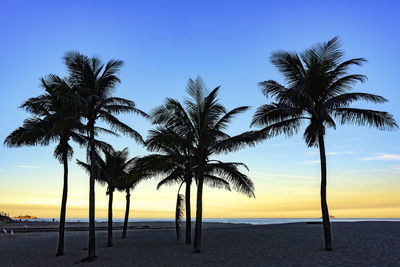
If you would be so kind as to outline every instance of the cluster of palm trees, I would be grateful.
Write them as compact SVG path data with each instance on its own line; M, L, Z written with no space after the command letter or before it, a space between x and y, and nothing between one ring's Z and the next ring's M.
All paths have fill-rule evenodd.
M118 178L127 180L124 185L118 183L118 188L125 188L128 202L129 188L133 187L140 180L134 172L132 165L135 160L125 162L127 168L114 173L107 168L116 163L112 158L123 156L115 152L110 145L95 138L101 133L118 135L117 131L129 135L136 141L143 144L144 140L139 133L119 120L115 115L122 113L135 113L142 116L147 117L148 115L135 107L135 103L125 99L111 96L116 86L120 81L117 74L124 62L117 60L110 60L104 65L98 57L90 58L77 52L67 52L64 58L68 71L68 77L63 79L53 73L41 79L41 84L45 91L42 95L27 100L21 107L33 115L24 121L23 125L11 133L5 140L5 144L9 146L38 145L46 145L54 141L58 142L53 155L64 165L64 183L60 217L59 240L57 255L62 255L64 251L64 239L65 217L68 187L68 160L73 156L73 150L68 141L72 140L87 149L87 165L90 176L89 209L89 235L88 260L92 260L95 256L95 194L94 187L96 178L100 181L106 181L109 186L108 194L117 188L112 180ZM109 125L111 129L102 128L97 125L99 120ZM103 151L106 156L105 161L100 160L99 151ZM110 154L111 158L106 158Z
M259 83L266 97L273 97L275 101L261 106L256 111L250 124L262 128L232 136L225 132L235 115L246 111L250 107L242 106L228 111L217 98L219 87L209 92L201 79L189 80L187 86L188 98L182 103L175 99L167 98L164 104L153 109L149 115L138 109L132 101L111 96L119 81L117 74L124 62L113 59L104 64L96 57L91 58L76 52L68 52L63 59L68 69L68 77L63 79L53 74L41 79L45 93L37 97L28 99L21 107L34 115L25 120L23 125L10 134L5 141L7 146L46 145L54 141L58 142L53 155L64 165L64 183L60 219L58 256L64 253L64 232L68 182L68 161L74 153L68 141L73 141L87 149L87 162L77 161L90 175L89 212L89 244L87 261L95 258L95 220L94 185L96 180L107 185L107 193L109 197L108 236L107 246L112 246L112 203L114 190L125 191L127 200L123 236L126 237L129 208L130 190L143 180L152 177L162 178L158 186L178 184L176 211L176 232L179 240L182 217L186 214L186 245L191 243L191 216L190 190L193 182L197 188L196 218L194 236L194 252L201 252L203 184L216 188L233 189L250 197L254 197L254 186L249 177L242 172L241 168L248 169L242 162L223 162L215 158L220 154L232 152L247 146L253 146L260 141L281 134L292 135L300 129L303 120L309 122L304 132L304 139L309 147L318 147L320 151L321 171L321 204L326 250L332 250L329 216L326 198L326 163L324 137L327 128L336 128L335 118L341 125L347 123L375 127L381 130L390 130L398 127L391 114L375 110L351 108L350 104L359 100L380 103L387 101L384 97L371 94L350 92L355 82L365 82L366 76L358 74L348 74L349 67L362 64L366 59L360 58L345 60L337 36L330 41L317 44L301 53L278 51L272 54L271 61L285 77L286 86L270 80ZM108 144L96 138L100 133L118 135L117 131L130 136L138 143L144 145L152 154L139 158L128 159L127 149L116 151ZM150 119L154 126L146 140L136 131L115 117L121 113L133 113ZM110 129L98 126L98 120L107 123ZM184 197L179 191L184 184L185 188Z

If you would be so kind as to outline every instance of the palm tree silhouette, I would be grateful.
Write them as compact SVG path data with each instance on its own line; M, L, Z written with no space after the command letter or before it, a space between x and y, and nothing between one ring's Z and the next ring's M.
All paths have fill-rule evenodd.
M91 168L90 172L89 213L89 236L88 257L83 261L91 261L96 257L95 248L95 193L94 189L95 177L95 164L92 164L96 156L95 141L95 135L99 132L115 134L115 131L119 131L130 136L139 143L143 143L143 139L139 133L127 125L123 123L114 116L121 113L135 113L147 118L147 114L136 108L133 101L111 96L116 86L120 81L117 74L123 63L121 60L110 60L104 65L99 58L95 57L90 58L77 52L67 52L64 58L66 64L69 72L69 80L77 91L80 98L80 111L82 116L86 121L86 130L88 137L88 152ZM96 132L96 124L98 120L102 121L111 126L111 130L98 127Z
M271 57L271 61L283 75L287 83L286 87L273 80L264 81L260 83L262 90L266 97L271 96L275 98L277 102L263 105L258 108L253 117L251 125L265 127L258 133L263 133L262 138L281 134L292 135L298 131L302 121L309 121L304 133L304 138L308 147L318 147L320 152L321 174L321 206L326 250L332 250L329 215L326 197L327 176L326 171L326 158L324 138L327 128L336 128L335 118L341 124L353 124L363 126L375 127L381 130L390 130L398 126L390 113L379 111L349 107L353 102L362 100L374 103L385 103L386 99L377 95L365 93L350 93L353 83L366 81L366 76L359 74L348 74L348 68L354 65L359 66L367 60L360 58L343 61L343 52L339 41L336 37L327 42L319 43L299 54L285 51L274 52Z
M113 199L114 192L118 187L118 185L125 182L125 178L128 174L127 172L129 167L134 159L128 160L128 147L120 151L116 151L112 148L103 150L104 160L100 155L96 155L96 164L95 179L101 184L107 185L107 189L106 193L109 197L108 210L108 233L107 246L110 247L112 246L112 239L113 231L112 227L113 211L112 213ZM90 172L90 164L85 163L81 161L77 160L78 164L83 167L86 171Z
M80 121L78 110L76 103L76 96L68 82L55 75L50 75L45 78L41 78L41 85L44 89L45 93L37 97L30 98L22 104L21 108L33 114L34 117L29 118L24 121L23 126L14 131L5 139L4 143L9 147L32 146L40 145L45 146L49 145L51 142L58 141L58 145L55 147L54 156L63 164L64 168L63 190L60 216L58 250L56 256L64 255L64 237L65 225L66 207L68 191L68 160L73 156L73 150L69 143L70 138L82 146L86 140L79 133L83 131L84 126Z
M157 186L158 190L163 184L171 185L178 183L180 184L177 196L176 209L176 227L177 239L180 240L180 233L181 221L183 214L183 206L185 206L186 218L186 244L191 244L191 190L190 190L194 172L193 159L189 151L190 146L185 139L183 139L172 130L164 127L157 127L157 128L149 131L149 135L146 141L146 146L150 151L162 153L160 154L151 154L140 159L140 163L142 167L152 172L152 175L164 176ZM183 195L180 194L180 189L184 183L185 185L185 205L183 205ZM164 142L169 139L172 140L177 139L181 142L168 143Z
M193 252L201 252L202 214L202 205L203 185L207 174L217 174L220 176L224 176L224 180L230 183L234 189L251 197L255 196L253 184L250 179L239 171L237 163L225 163L211 160L211 156L221 153L225 153L236 150L248 143L253 141L242 136L238 137L232 137L224 132L232 118L237 114L241 113L247 110L247 106L240 107L227 112L225 108L217 100L218 87L213 90L208 94L203 81L199 77L195 80L190 79L187 85L187 92L191 98L185 100L185 108L176 100L168 98L166 104L155 109L152 114L153 123L172 130L175 134L166 136L159 142L166 146L175 144L182 147L186 147L193 159L195 178L197 185L196 221L195 228L194 248Z
M179 149L179 144L175 142L169 149L165 145L157 144L157 140L169 138L178 138L180 137L164 136L165 131L160 130L150 130L151 133L146 143L149 150L153 151L157 150L165 154L152 154L144 157L140 160L142 167L150 171L152 176L157 175L163 177L157 186L157 190L164 185L169 185L179 184L175 213L175 219L177 238L180 241L180 235L181 221L184 213L183 208L186 207L186 244L191 244L191 201L190 197L191 193L191 188L192 181L195 177L194 158L187 154L186 155L180 154L186 149ZM231 191L229 183L222 178L212 173L204 173L204 183L213 188L224 188L229 191ZM185 194L180 194L180 190L183 184L185 184ZM241 179L241 177L236 177L233 179ZM172 134L170 130L168 134Z
M126 174L119 181L116 188L119 191L126 193L126 205L124 221L122 234L122 238L126 238L127 232L128 223L130 208L130 199L131 193L130 195L131 190L134 190L137 185L142 181L146 179L151 177L151 172L144 168L138 164L140 158L134 157L127 161L124 169Z

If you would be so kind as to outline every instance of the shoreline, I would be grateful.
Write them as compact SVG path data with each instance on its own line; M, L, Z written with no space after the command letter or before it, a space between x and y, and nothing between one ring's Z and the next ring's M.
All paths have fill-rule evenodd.
M20 221L9 223L0 223L0 229L6 228L8 231L12 230L15 232L47 232L58 231L59 225L59 221L52 222L40 220L34 221L30 220ZM304 221L272 222L264 224L259 224L244 222L217 222L213 221L211 222L203 221L203 226L219 225L220 226L226 225L239 226L257 226L274 225L297 224L303 224L318 225L322 224L322 219L316 219L312 220L304 219ZM167 219L169 220L133 221L128 222L128 229L175 229L175 223L174 219ZM339 220L331 220L331 224L344 223L363 223L367 222L376 223L397 222L400 223L400 219L394 218L386 218L382 220L373 218L369 219L361 219L363 220L353 219L348 221L344 218ZM89 226L88 222L71 222L66 221L65 226L65 231L88 231ZM95 223L96 231L108 230L108 221L96 221ZM123 229L123 222L113 221L113 230L117 231ZM192 218L192 227L196 221ZM184 227L184 220L182 225Z

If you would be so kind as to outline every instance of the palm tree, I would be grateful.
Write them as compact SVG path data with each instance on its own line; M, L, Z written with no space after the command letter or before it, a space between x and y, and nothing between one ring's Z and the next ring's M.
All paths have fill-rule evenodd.
M251 125L264 127L260 132L264 133L263 137L281 134L292 135L298 131L302 121L309 121L304 133L304 138L308 147L318 147L320 152L321 174L321 206L326 250L332 250L329 216L326 195L327 176L326 171L326 158L324 138L327 128L336 128L335 118L342 124L348 123L363 126L375 127L381 130L388 130L398 127L392 115L386 112L367 109L353 108L349 106L354 102L362 100L374 103L383 103L388 100L375 94L350 92L354 83L366 81L366 76L359 74L348 74L348 68L354 65L359 66L367 60L363 58L356 58L344 61L339 39L336 37L327 42L317 44L300 54L283 51L274 52L271 57L271 61L283 75L287 83L286 87L273 80L263 81L260 85L265 96L273 96L277 102L263 105L259 107L254 115Z
M187 91L190 97L185 102L185 108L176 100L168 98L166 104L155 109L152 115L153 123L172 129L175 135L166 136L159 142L166 146L173 144L186 148L192 157L197 188L196 221L195 227L194 252L201 252L202 214L202 204L203 186L206 174L215 174L224 175L226 181L233 185L236 190L244 193L250 197L254 196L253 192L254 188L250 179L239 171L237 167L238 163L224 163L211 160L211 156L221 153L225 153L236 150L248 143L253 144L252 140L248 140L247 136L236 136L232 137L224 132L232 118L237 114L241 113L247 110L247 106L239 107L228 112L217 100L218 87L212 90L208 95L205 86L201 78L194 80L190 79L187 86Z
M190 197L190 188L193 178L193 174L186 174L179 177L179 167L176 169L170 170L170 174L159 182L157 186L157 189L164 185L168 185L179 184L177 193L177 197L175 213L175 222L176 226L177 240L180 240L180 235L181 223L182 217L184 213L183 206L184 208L183 202L186 207L186 244L191 244L191 220ZM210 187L220 189L222 188L231 191L231 188L229 182L225 181L225 177L217 177L218 174L214 174L212 170L211 173L204 173L204 183ZM247 166L241 163L229 163L237 166L231 166L228 168L234 168L238 166L244 166L248 170ZM180 190L183 184L186 184L185 195L180 194ZM249 192L253 190L252 188L248 188ZM241 173L240 175L245 175ZM240 177L237 179L241 179Z
M113 131L101 128L102 132L114 134L117 131L127 134L133 138L139 143L143 143L143 139L139 133L127 125L123 123L114 116L121 113L135 113L147 118L147 114L136 108L134 102L121 98L111 96L116 86L120 81L117 74L123 63L121 60L110 60L104 65L99 58L95 57L90 58L77 52L67 52L64 58L66 64L69 72L69 80L77 91L80 98L81 115L86 121L86 131L88 135L88 156L91 168L90 172L89 213L89 238L88 257L82 260L91 261L96 257L95 248L95 193L94 189L95 175L95 164L92 164L96 156L95 143L96 130L95 126L99 119L109 125Z
M128 160L125 169L125 174L122 180L119 180L116 189L119 191L126 193L126 205L124 221L122 234L122 238L126 238L127 232L128 223L130 208L130 196L131 196L130 192L142 181L147 178L151 176L150 172L138 164L139 160L138 156Z
M5 139L4 143L9 147L32 146L41 145L46 146L54 141L58 141L58 145L55 148L54 155L64 167L64 177L59 229L59 238L57 256L64 255L64 238L65 224L66 208L68 189L68 160L73 156L73 150L69 143L70 138L71 139L82 145L86 142L79 132L83 131L83 126L80 121L78 110L75 101L76 97L68 82L55 75L50 75L46 78L41 78L41 85L44 89L45 93L37 97L29 99L20 107L33 114L33 117L29 118L24 121L23 125L14 131Z
M165 144L164 140L170 138L171 140L175 139L180 139L180 143L184 145L185 141L174 133L172 129L158 127L157 129L151 130L148 138L146 141L146 145L149 150L159 152L162 154L154 154L143 157L140 161L143 168L151 171L153 176L156 175L163 176L157 187L158 190L164 184L172 185L176 183L180 184L177 196L176 209L176 228L177 238L179 241L180 237L181 219L183 215L183 195L180 194L180 189L184 183L185 185L185 200L186 222L186 244L191 244L191 205L190 201L191 185L194 174L193 171L193 159L189 153L187 147L179 146L179 143L169 144Z
M148 138L146 141L147 148L151 151L157 151L164 154L154 154L143 157L140 162L143 168L151 172L153 176L156 175L163 177L161 181L157 184L157 189L164 185L170 185L179 184L177 195L175 214L175 220L177 239L180 240L180 234L181 222L184 211L183 212L184 205L186 208L186 244L191 244L191 203L190 199L191 191L190 189L192 181L195 177L194 158L190 156L188 149L179 146L179 142L176 142L179 138L173 130L160 127L157 129L151 130ZM225 181L224 176L216 177L220 175L212 172L204 174L204 183L213 188L223 188L231 192L229 182ZM180 190L183 184L185 184L185 195L180 194ZM165 142L169 138L175 142L168 146ZM248 169L244 164L236 163L226 163L238 166L241 165ZM185 142L181 138L181 144ZM185 205L182 204L185 199Z
M125 178L128 174L127 172L129 167L135 159L128 160L128 147L120 151L116 151L112 148L103 150L104 156L104 161L99 154L96 158L97 171L95 173L95 179L102 184L107 184L107 189L106 193L109 197L108 210L108 233L107 246L110 247L112 246L112 236L113 232L112 225L113 214L112 212L113 200L113 196L114 192L118 187L121 183L125 182ZM81 161L77 160L78 164L83 167L86 171L90 172L90 164L85 163Z

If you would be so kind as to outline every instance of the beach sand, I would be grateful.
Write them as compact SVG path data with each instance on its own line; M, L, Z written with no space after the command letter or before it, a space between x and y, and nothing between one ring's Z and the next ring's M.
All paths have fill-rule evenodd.
M174 224L170 222L147 222L130 224L138 228L129 229L127 239L121 239L121 230L114 231L114 246L110 248L106 247L107 232L103 230L96 231L97 254L98 258L88 265L93 266L267 266L357 266L369 266L373 265L400 266L400 222L376 222L332 223L333 241L333 251L329 252L324 250L322 226L318 224L295 223L291 224L267 225L254 225L215 223L204 223L203 234L203 251L198 254L192 254L192 245L186 246L183 240L177 242L175 234ZM87 257L87 247L88 233L84 231L66 231L65 256L55 257L57 247L58 233L54 232L18 232L13 235L0 235L0 266L68 266L76 264L83 265L88 263L80 263L80 259ZM42 227L56 227L55 223L42 223ZM70 224L66 226L84 227L86 224ZM30 229L41 224L29 224Z

